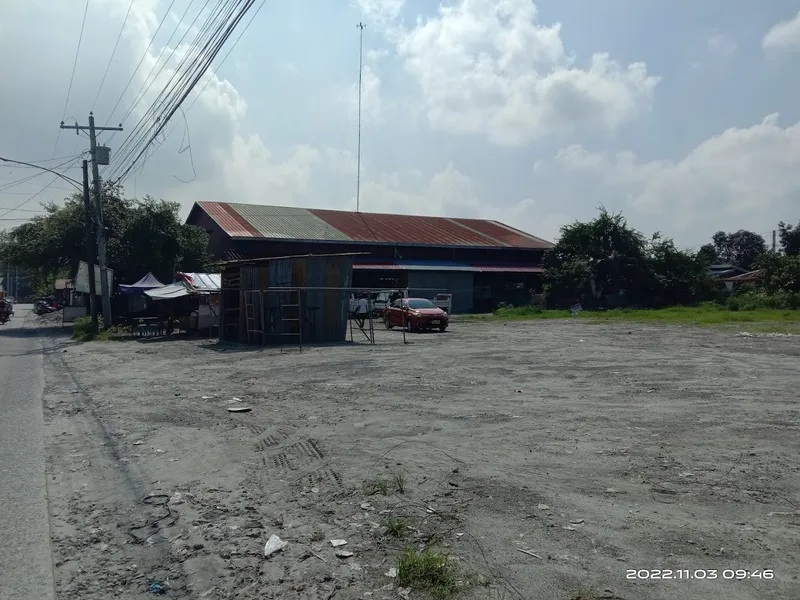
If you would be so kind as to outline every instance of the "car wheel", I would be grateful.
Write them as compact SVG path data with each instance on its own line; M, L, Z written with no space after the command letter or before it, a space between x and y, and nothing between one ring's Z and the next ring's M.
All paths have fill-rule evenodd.
M440 333L441 332L445 332L447 328L446 326L443 326L439 328Z
M384 324L386 329L388 330L393 328L393 326L389 317L385 317L384 320Z
M413 332L414 331L413 322L411 319L408 319L407 325L407 329L409 332Z

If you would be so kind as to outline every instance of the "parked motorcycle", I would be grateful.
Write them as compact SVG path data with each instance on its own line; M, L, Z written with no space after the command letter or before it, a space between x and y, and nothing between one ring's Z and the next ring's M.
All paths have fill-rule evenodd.
M54 308L47 303L43 301L37 301L34 307L34 311L37 315L41 315L54 312Z

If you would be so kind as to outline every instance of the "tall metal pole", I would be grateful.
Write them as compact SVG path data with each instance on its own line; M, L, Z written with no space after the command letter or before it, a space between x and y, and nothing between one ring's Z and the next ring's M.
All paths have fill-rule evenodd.
M359 59L358 99L358 138L357 161L357 203L356 212L360 212L360 185L361 163L361 123L362 101L362 82L363 60L363 31L366 25L360 21L357 26L360 30Z
M88 161L82 160L83 186L83 197L85 213L85 235L86 253L88 268L89 289L90 303L90 311L92 323L92 329L94 333L98 333L98 316L96 290L95 273L94 267L97 254L92 233L93 221L94 223L90 198L90 191L88 169Z

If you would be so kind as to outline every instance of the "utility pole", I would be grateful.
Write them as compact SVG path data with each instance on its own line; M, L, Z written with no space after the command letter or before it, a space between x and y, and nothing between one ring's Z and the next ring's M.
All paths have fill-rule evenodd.
M772 251L775 252L776 250L776 230L772 230Z
M83 187L83 197L85 213L85 239L87 262L89 266L88 272L90 305L90 311L92 323L92 332L98 333L98 316L96 292L95 272L94 267L97 254L92 231L94 219L93 218L90 197L90 189L88 171L88 161L82 160Z
M19 267L15 265L15 274L14 289L15 293L14 295L15 301L18 301L17 297L19 294Z
M361 123L362 101L362 83L363 61L363 31L366 26L362 21L356 24L360 31L359 56L359 68L358 91L358 138L357 161L357 208L356 213L360 212L360 185L361 163Z
M95 216L98 252L98 261L100 266L102 303L104 323L104 327L109 328L112 323L110 296L107 273L106 238L102 209L101 185L98 164L108 165L109 161L109 152L107 148L97 146L96 133L100 131L122 131L122 126L114 127L96 127L93 114L89 112L88 126L74 125L65 125L62 120L60 127L64 129L74 129L78 135L81 131L88 130L90 139L90 152L92 163L93 184L95 207ZM94 271L94 262L89 267L90 271ZM102 156L99 156L99 149L103 150Z

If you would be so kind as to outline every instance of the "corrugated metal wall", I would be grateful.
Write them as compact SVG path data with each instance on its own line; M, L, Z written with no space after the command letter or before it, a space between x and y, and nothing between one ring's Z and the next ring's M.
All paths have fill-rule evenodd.
M238 340L260 343L260 336L256 334L247 335L248 328L244 315L244 301L246 297L251 302L255 322L250 324L251 329L264 331L264 342L293 344L298 341L296 336L282 335L297 331L297 321L283 320L301 316L303 343L342 341L346 339L348 320L349 290L304 290L299 292L300 314L294 305L298 303L298 291L260 291L284 287L321 287L350 288L352 279L352 258L348 256L339 257L322 256L278 260L270 261L262 266L244 266L240 270L242 313Z
M418 297L433 298L437 292L445 292L453 294L453 300L452 313L468 313L473 310L474 276L473 272L445 271L408 271L408 285L410 297ZM435 288L430 290L424 288Z

